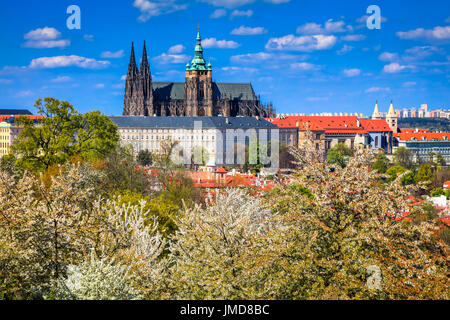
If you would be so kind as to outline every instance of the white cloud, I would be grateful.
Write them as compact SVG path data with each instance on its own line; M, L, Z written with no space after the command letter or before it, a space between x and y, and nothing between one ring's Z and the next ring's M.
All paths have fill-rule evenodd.
M231 14L230 16L231 18L240 17L249 17L253 16L254 12L252 10L242 11L238 10L234 10Z
M99 61L94 59L73 55L68 56L63 56L45 57L34 59L31 62L29 66L31 68L49 68L72 67L78 67L86 69L101 69L106 68L110 65L110 61Z
M297 70L308 71L312 70L316 70L320 69L320 66L319 66L312 64L304 62L299 62L301 63L294 63L290 64L291 69Z
M266 49L271 50L280 50L301 51L308 52L318 50L324 50L332 48L335 44L338 39L334 36L317 35L309 36L303 36L297 37L293 35L289 35L279 38L271 38L266 45Z
M169 48L168 53L171 54L178 54L184 52L185 48L185 46L180 44L179 45L175 45Z
M246 73L253 74L258 72L258 69L254 68L238 67L233 66L229 67L225 67L221 68L221 70L231 74L242 73Z
M123 75L122 77L121 75L121 80L125 81L127 79L127 75Z
M141 14L138 19L143 22L147 21L152 17L171 13L176 11L185 10L188 6L185 4L178 4L176 0L153 0L152 2L148 0L134 0L133 6L140 10Z
M390 62L395 61L399 59L399 57L397 53L384 52L379 56L379 60L383 61L387 61Z
M350 27L352 26L346 25L344 21L333 21L333 19L329 19L322 28L322 24L312 23L307 23L297 28L297 33L307 35L326 34L340 33L354 30Z
M418 46L405 50L405 54L402 58L406 61L413 61L422 60L436 54L445 54L445 52L443 49L433 46Z
M243 64L255 62L256 63L263 61L270 60L273 56L274 55L268 53L262 52L258 52L260 53L252 53L232 56L230 60L233 62L241 63Z
M231 31L231 34L234 35L259 35L267 33L267 30L263 27L253 27L255 28L242 26L240 27L235 29Z
M386 92L390 91L390 88L388 87L372 87L365 90L365 93L370 93L381 92L386 91Z
M124 50L120 50L116 52L106 51L101 53L101 58L120 58L124 57L125 53Z
M351 46L345 44L342 49L338 50L337 53L338 55L342 55L347 53L353 50L354 48L355 47Z
M428 29L420 28L404 32L400 31L395 34L401 39L411 39L416 40L420 39L433 40L445 40L450 39L450 26L443 27L437 26L432 29Z
M237 42L233 41L222 40L218 40L215 38L207 38L202 41L202 46L205 48L211 48L230 49L234 49L239 47L240 46Z
M24 47L29 48L43 49L46 48L62 48L66 47L70 45L70 40L64 39L57 39L62 35L57 29L48 27L43 28L39 28L31 31L24 35L24 39L28 40L23 45Z
M230 9L250 4L255 2L255 0L199 0L200 2L204 2L217 7L224 7Z
M189 61L190 57L186 55L172 54L168 54L164 53L159 56L156 57L152 60L154 60L161 64L175 64L186 63Z
M290 2L290 0L263 0L266 2L274 4L279 4L286 3Z
M347 69L343 70L343 74L348 77L355 77L360 75L361 74L361 70L359 69L353 68L355 69Z
M70 40L64 40L66 39L62 40L48 40L28 41L26 42L22 45L26 48L44 49L47 48L63 48L68 46L71 44Z
M24 38L28 40L54 40L60 37L61 34L57 29L48 27L43 27L45 28L38 28L29 32L28 33L24 35Z
M348 35L341 37L341 40L351 42L361 41L365 39L366 37L365 35L355 34L353 35Z
M215 19L223 17L227 15L227 11L224 9L216 9L210 16L210 18Z
M411 66L400 65L399 63L395 62L392 63L388 65L385 65L383 69L383 72L388 73L397 73L402 71L408 68L411 68Z
M105 85L101 83L100 84L96 84L95 87L95 88L100 89L106 88L105 87Z
M69 76L59 76L57 77L52 79L51 82L58 83L60 83L69 82L73 80L73 78Z

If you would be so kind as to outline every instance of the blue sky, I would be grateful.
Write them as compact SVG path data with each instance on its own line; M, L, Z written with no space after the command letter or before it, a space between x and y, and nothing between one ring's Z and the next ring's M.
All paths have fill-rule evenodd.
M32 108L36 99L50 96L69 101L80 111L100 110L108 115L121 114L123 106L124 80L129 59L131 41L134 41L138 61L142 54L143 41L146 39L154 81L183 81L186 62L193 56L197 27L199 23L204 41L205 57L212 62L214 80L220 82L251 82L264 102L272 101L278 112L360 112L371 114L375 101L379 100L381 111L387 111L391 99L397 108L421 106L425 102L432 108L448 108L450 99L450 2L441 0L413 1L382 1L348 0L344 1L266 0L129 0L112 1L100 0L62 0L18 1L4 0L0 12L1 47L0 54L0 108ZM383 18L380 30L368 30L364 17L368 6L374 4L380 7ZM66 25L68 5L77 4L81 9L81 30L69 30Z

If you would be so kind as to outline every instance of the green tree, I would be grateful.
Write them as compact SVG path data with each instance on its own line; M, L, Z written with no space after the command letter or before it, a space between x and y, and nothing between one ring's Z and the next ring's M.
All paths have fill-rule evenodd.
M148 150L141 150L138 154L137 158L137 162L142 166L146 167L147 166L151 166L153 162L152 155L152 153Z
M149 194L150 177L146 173L146 172L138 168L138 164L135 159L131 146L118 146L111 152L104 161L100 163L100 168L105 174L103 190L106 194L110 194L116 191L123 191L127 190L147 195Z
M341 166L341 168L345 168L349 159L350 156L352 156L353 152L348 146L343 143L339 143L328 151L328 163L333 164L337 164Z
M384 153L377 154L375 161L372 166L373 169L378 171L380 173L386 173L387 170L390 162L388 158L386 157Z
M411 172L405 173L409 170L405 168L397 165L390 168L386 171L386 174L390 176L389 182L391 182L395 180L399 175L406 174L402 177L401 181L404 186L409 185L411 185L415 183L414 177L414 173L410 171Z
M408 169L413 169L414 164L413 161L413 155L411 151L405 147L400 147L395 150L394 155L395 163L400 166L404 167Z
M192 156L191 163L195 165L206 166L209 160L209 153L204 147L200 146L194 146L192 149Z
M106 116L97 111L82 114L78 113L70 103L65 101L60 101L54 98L37 99L35 106L38 110L38 114L47 116L36 125L33 120L23 117L18 117L15 121L24 128L11 148L12 152L17 158L17 164L24 169L36 172L44 171L53 165L65 163L71 156L78 155L88 160L102 159L118 144L119 138L116 125Z
M415 181L418 182L428 182L432 180L433 178L433 172L432 167L430 164L426 163L420 166L417 173L415 177Z

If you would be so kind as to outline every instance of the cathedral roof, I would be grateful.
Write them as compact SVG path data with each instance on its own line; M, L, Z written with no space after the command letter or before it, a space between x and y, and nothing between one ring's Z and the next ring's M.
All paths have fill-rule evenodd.
M0 109L0 115L32 115L32 114L29 110L23 109Z
M213 99L223 99L227 98L231 100L248 100L253 101L258 100L254 92L252 85L249 83L213 83ZM185 100L185 82L153 82L154 93L155 97L159 100L173 99L174 100Z
M148 128L183 129L193 129L196 122L201 121L203 129L212 129L216 128L221 129L247 129L251 128L260 129L275 129L278 127L262 118L257 119L254 117L155 117L133 116L110 116L109 118L120 128L139 128L143 129Z

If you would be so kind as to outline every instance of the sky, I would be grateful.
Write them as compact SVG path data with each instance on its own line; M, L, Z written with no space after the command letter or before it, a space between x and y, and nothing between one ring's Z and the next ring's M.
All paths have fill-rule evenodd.
M387 1L363 0L330 1L282 0L123 0L117 1L95 0L25 0L19 1L3 0L0 12L0 108L27 108L35 113L34 104L37 98L53 97L71 102L79 112L99 110L108 115L121 115L123 110L124 87L132 40L135 44L137 60L141 59L144 39L146 41L154 81L184 81L186 64L193 57L197 29L199 25L203 41L205 59L211 59L214 82L251 82L257 95L266 103L272 102L278 113L360 112L370 115L378 99L381 112L387 112L392 99L396 108L418 108L425 102L431 109L450 108L450 1L444 0L391 0ZM367 7L377 5L381 10L381 29L368 29L367 24ZM67 7L77 5L80 9L80 29L69 29Z

